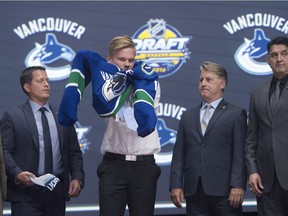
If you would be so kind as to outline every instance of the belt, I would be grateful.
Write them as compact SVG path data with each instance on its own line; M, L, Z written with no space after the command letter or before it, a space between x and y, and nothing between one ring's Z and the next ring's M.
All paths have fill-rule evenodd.
M106 152L104 156L104 159L120 160L125 161L153 161L153 162L155 161L153 153L152 155L125 155L119 154L108 152Z

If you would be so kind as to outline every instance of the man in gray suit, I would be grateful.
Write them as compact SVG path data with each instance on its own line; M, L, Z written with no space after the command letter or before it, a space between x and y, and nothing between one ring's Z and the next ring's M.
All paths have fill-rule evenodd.
M288 109L288 87L287 83L288 77L288 37L280 36L273 39L268 43L267 48L268 52L267 61L271 68L273 73L272 79L254 89L251 93L249 111L249 118L247 135L245 149L245 156L249 179L250 190L257 196L258 215L263 216L288 216L288 171L287 167L288 161L288 117L287 113Z
M182 114L177 135L176 143L173 152L173 157L171 166L170 185L170 191L171 199L175 206L181 208L185 196L186 202L186 210L188 216L234 216L242 215L242 205L246 180L244 158L244 144L247 126L247 119L246 110L228 103L223 98L223 93L228 81L228 76L226 70L221 66L215 63L209 62L204 62L200 68L199 89L203 102L192 110L186 111Z
M84 181L83 163L82 156L74 126L67 128L60 126L57 121L56 110L49 105L48 101L50 94L50 84L44 67L39 66L27 67L21 74L20 79L21 86L28 99L25 103L13 109L4 112L1 122L1 132L3 144L3 148L7 177L7 201L11 202L11 210L13 216L65 216L65 201L72 197L76 197L80 194ZM60 180L52 191L32 183L31 178L43 175L48 173L53 174ZM47 122L46 126L43 122ZM50 151L50 158L48 156Z

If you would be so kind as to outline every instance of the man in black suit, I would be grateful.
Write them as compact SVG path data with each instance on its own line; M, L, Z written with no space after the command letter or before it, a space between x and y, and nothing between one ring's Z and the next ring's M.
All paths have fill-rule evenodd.
M245 156L249 179L250 190L257 196L257 202L258 214L261 216L267 215L276 216L288 216L288 173L287 169L288 157L288 117L287 113L288 109L288 37L280 36L273 39L268 43L267 48L268 53L267 57L267 61L271 68L273 73L272 79L254 89L251 93L250 99L248 128L245 149Z
M247 126L246 119L247 121L246 111L243 109L228 103L223 98L223 93L227 83L228 77L226 70L221 66L215 63L209 62L204 62L200 68L199 89L203 102L192 110L186 111L182 114L177 135L176 143L173 152L173 156L171 165L170 186L170 191L171 199L175 206L181 208L185 196L187 216L234 216L242 215L242 204L246 180L244 158L244 143Z
M56 110L49 105L48 101L50 94L50 88L49 81L44 67L39 66L27 67L21 74L20 81L24 93L28 96L28 100L23 104L11 110L4 112L1 122L1 132L3 144L3 148L7 177L8 177L7 184L8 190L7 201L11 202L11 210L13 216L61 216L65 215L66 200L68 201L70 197L76 197L80 194L84 181L84 176L82 155L74 127L69 128L65 128L59 125L57 121ZM52 191L48 190L43 187L35 185L31 180L34 176L41 176L48 172L56 176L61 180ZM41 108L44 109L43 115L48 121L49 128L47 131L43 123ZM47 159L50 159L50 171L46 170ZM49 139L50 146L46 144L45 133ZM51 157L46 151L46 146L50 147Z

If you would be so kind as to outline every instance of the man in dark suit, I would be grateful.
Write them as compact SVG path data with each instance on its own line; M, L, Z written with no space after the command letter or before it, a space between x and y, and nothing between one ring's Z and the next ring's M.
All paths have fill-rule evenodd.
M7 201L11 202L11 210L13 216L60 216L65 215L66 200L68 201L70 197L75 197L79 195L84 182L84 176L82 156L74 126L70 128L64 128L58 124L55 108L51 107L48 102L50 94L50 87L48 78L44 67L39 66L27 67L21 74L20 81L24 93L28 96L28 100L23 104L11 110L4 112L1 122L1 131L6 169L8 179L7 182L8 191L7 196ZM55 188L51 191L35 184L31 180L33 177L47 174L47 172L56 176L60 179ZM43 125L44 118L48 120L49 129ZM45 133L49 139L50 146L46 144ZM51 155L46 151L46 146L49 146ZM49 160L51 167L46 167ZM42 115L41 109L45 110ZM46 170L50 168L50 172Z
M273 39L268 43L267 48L268 52L267 61L273 71L273 76L271 80L259 86L252 91L250 99L248 128L245 149L245 157L249 178L249 182L250 189L257 197L258 214L261 216L265 215L278 216L288 216L288 173L287 169L288 159L288 88L287 82L288 78L288 37L280 36Z
M246 180L244 158L244 143L247 126L246 122L247 118L245 110L228 103L223 98L223 93L227 83L228 77L226 70L221 66L215 63L209 62L204 62L200 68L199 90L203 101L200 105L189 111L185 111L182 115L180 122L171 165L170 186L170 191L171 199L175 206L181 208L185 196L187 216L230 216L242 215L242 204Z
M5 165L3 153L2 146L2 140L0 135L0 216L4 215L3 214L3 200L5 200L7 193L7 185L6 180L7 182L7 177L5 171Z

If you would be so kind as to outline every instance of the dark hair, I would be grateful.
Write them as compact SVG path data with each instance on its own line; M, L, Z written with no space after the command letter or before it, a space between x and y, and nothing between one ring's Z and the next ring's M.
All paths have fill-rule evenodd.
M274 38L267 44L267 49L268 53L270 52L270 48L274 45L286 45L284 46L288 47L288 37L284 36L278 36Z
M31 82L33 78L33 72L37 70L41 70L46 71L46 68L42 66L30 66L32 67L28 67L23 70L20 76L20 82L22 89L26 95L26 92L24 88L24 84L26 83L31 84Z

